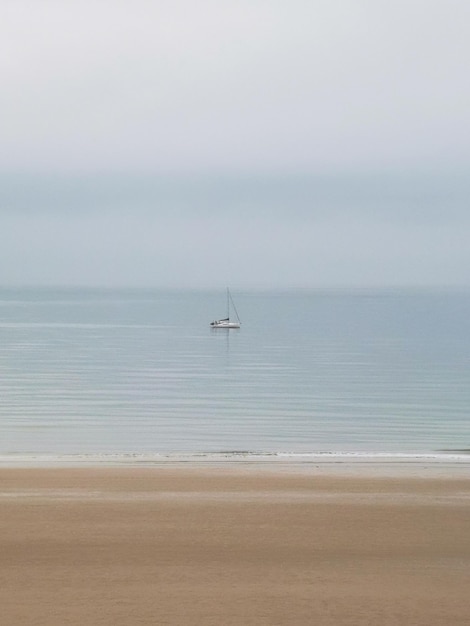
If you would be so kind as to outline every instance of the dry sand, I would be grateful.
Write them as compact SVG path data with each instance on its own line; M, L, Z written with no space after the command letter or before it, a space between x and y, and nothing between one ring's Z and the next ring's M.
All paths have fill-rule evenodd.
M0 589L1 623L9 626L260 625L348 625L453 626L470 624L470 479L465 477L377 477L316 474L313 469L296 470L217 467L98 468L0 468Z

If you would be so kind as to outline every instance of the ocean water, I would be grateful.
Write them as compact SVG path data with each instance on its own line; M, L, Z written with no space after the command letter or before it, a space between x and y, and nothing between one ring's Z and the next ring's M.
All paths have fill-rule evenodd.
M417 454L465 453L470 447L470 292L388 291L338 291L232 292L243 324L240 330L210 329L209 322L225 314L225 291L94 290L78 289L0 289L0 455L155 454L242 452L252 453Z

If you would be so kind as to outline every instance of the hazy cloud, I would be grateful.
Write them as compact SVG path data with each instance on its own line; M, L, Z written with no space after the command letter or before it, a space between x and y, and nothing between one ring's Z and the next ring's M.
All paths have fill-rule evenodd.
M291 286L424 284L469 285L468 200L470 86L468 80L470 3L465 0L315 0L163 1L140 0L5 0L0 6L0 283L196 286Z
M362 177L217 179L157 179L146 177L48 177L8 177L0 181L0 261L3 283L120 285L209 287L228 284L251 287L402 285L468 285L470 214L468 210L469 183L458 177L442 178L371 175Z
M3 168L108 170L117 168L153 171L231 171L310 170L378 165L457 164L469 157L468 115L470 90L467 78L469 4L464 0L405 0L391 3L379 0L292 0L241 0L236 2L173 0L169 2L102 0L59 1L5 0L0 15L2 97L1 135L3 148L0 163Z

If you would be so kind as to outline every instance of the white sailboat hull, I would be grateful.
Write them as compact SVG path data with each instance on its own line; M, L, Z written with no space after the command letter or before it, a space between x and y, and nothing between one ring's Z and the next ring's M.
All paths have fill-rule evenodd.
M211 323L211 327L214 328L231 329L235 329L240 328L241 324L237 322L235 322L222 320L220 321L215 321Z

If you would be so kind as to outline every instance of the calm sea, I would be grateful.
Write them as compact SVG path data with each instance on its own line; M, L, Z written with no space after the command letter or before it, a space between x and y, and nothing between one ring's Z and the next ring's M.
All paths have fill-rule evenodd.
M1 289L0 298L0 455L243 452L428 454L443 451L461 451L470 449L470 294L465 292L345 291L232 292L243 325L240 330L210 329L209 322L226 314L225 292L143 290Z

